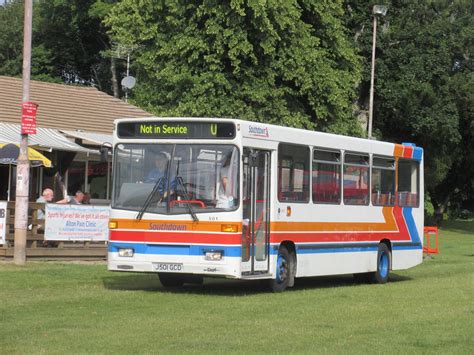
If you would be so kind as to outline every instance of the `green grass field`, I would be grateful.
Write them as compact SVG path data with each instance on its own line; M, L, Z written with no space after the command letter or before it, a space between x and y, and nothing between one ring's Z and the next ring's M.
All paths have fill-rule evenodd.
M31 262L25 267L17 267L8 262L0 264L0 353L181 353L185 352L206 353L262 353L266 352L327 353L341 352L354 353L380 352L397 353L426 352L435 353L473 353L474 346L474 221L456 223L441 232L440 239L441 255L426 259L419 267L391 274L391 282L385 285L358 285L348 276L298 280L295 288L280 294L267 293L259 284L220 280L206 280L203 286L186 286L179 290L163 289L155 275L106 272L105 264L88 264L45 262Z

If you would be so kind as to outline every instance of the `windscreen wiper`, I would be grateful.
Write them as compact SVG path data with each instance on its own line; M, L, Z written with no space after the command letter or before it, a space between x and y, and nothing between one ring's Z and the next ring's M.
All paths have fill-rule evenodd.
M148 196L144 204L140 210L136 217L136 220L141 220L144 214L151 203L152 200L158 190L159 190L160 184L163 180L163 176L156 181L156 182L152 190ZM169 166L169 162L167 164L166 171L167 173Z
M152 200L156 193L159 189L160 183L162 182L163 178L159 178L161 179L158 179L149 195L148 196L144 204L137 215L136 220L141 220L145 212L151 203Z

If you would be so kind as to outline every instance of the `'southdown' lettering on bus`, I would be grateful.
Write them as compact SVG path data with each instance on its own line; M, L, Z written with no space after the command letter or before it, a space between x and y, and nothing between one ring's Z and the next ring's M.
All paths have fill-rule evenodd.
M154 230L173 231L183 231L187 230L187 226L185 225L180 225L168 223L159 223L161 224L154 223L150 223L150 227L149 225L150 230Z

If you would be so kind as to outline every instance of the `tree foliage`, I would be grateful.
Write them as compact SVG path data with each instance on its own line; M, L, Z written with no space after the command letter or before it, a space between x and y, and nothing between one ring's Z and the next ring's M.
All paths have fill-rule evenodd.
M32 64L32 77L36 79L94 85L107 92L119 92L118 82L124 75L124 60L112 60L115 45L132 49L132 73L139 81L132 93L133 102L156 115L233 117L354 135L363 134L355 116L357 111L367 112L370 77L370 62L372 39L372 7L375 1L355 0L287 0L232 0L223 2L214 0L174 1L169 0L39 0L34 2ZM474 7L471 0L429 0L421 2L405 0L385 0L389 7L388 15L380 20L377 39L374 121L374 133L380 139L395 142L413 142L425 148L425 184L436 207L451 206L474 209L474 156L473 137L474 77L473 72ZM0 75L20 76L22 67L23 1L13 0L0 7Z
M178 1L140 1L124 0L116 6L107 20L113 35L119 42L140 47L135 56L140 84L134 91L135 101L160 115L183 116L229 116L301 127L338 131L342 133L356 133L360 129L352 114L352 106L359 77L360 63L341 23L343 12L340 1L276 1L236 0L225 2L209 0L188 2Z
M39 80L54 81L83 85L94 85L104 91L111 92L110 58L102 56L102 52L110 47L108 35L102 21L106 14L106 7L114 4L115 0L40 0L34 2L33 17L32 62L32 77ZM0 7L0 75L20 76L22 68L23 16L24 10L23 1L15 0Z
M472 57L474 32L472 10L472 3L468 1L447 1L441 0L421 2L394 0L389 4L387 16L380 21L377 41L374 125L379 138L395 142L412 142L425 148L425 183L437 206L443 205L457 191L470 191L472 199L473 186L472 143L473 130L472 121L473 94ZM361 54L366 58L360 100L362 104L367 101L369 85L372 25L367 14L372 8L363 1L347 1L346 6L351 9L353 15L348 21L355 34L359 35L358 44ZM464 199L469 195L464 193Z

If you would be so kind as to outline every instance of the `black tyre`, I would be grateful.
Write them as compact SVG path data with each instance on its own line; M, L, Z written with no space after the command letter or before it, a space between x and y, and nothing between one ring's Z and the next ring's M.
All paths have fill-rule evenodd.
M178 274L166 273L160 273L158 274L161 284L165 287L180 287L184 285L185 280L184 276Z
M291 273L293 269L293 259L288 251L286 247L281 246L278 251L276 270L276 275L275 279L270 280L270 288L272 292L281 292L285 290L288 286L292 277Z
M377 260L377 271L374 273L372 273L372 282L382 284L386 283L388 281L391 264L391 254L389 249L387 245L381 242L378 247Z

